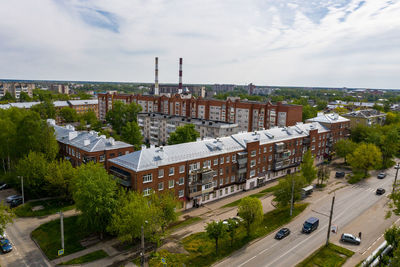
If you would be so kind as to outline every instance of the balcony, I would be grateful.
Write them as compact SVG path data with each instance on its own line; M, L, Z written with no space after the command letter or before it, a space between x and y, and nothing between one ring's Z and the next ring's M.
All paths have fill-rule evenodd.
M285 160L289 158L291 154L291 151L290 150L286 150L280 153L275 154L275 160L277 161L281 161Z
M240 168L238 171L239 174L246 173L247 173L247 168Z
M285 143L281 142L277 143L275 145L275 151L278 153L284 152L285 148L286 148Z

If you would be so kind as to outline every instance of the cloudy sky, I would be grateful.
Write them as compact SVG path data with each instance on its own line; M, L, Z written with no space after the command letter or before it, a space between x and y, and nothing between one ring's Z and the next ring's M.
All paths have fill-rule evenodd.
M178 82L178 57L184 57L183 74L183 83L229 83L246 84L251 82L260 85L280 85L389 88L400 88L400 0L202 0L34 0L0 0L0 78L17 79L35 79L152 82L154 78L154 57L159 56L159 82Z

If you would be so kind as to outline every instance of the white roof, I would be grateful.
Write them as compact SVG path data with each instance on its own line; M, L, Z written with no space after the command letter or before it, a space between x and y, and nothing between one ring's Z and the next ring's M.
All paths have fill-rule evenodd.
M72 105L91 105L98 104L98 99L92 99L90 100L69 100L68 102Z
M69 106L68 101L54 101L53 103L55 107L67 107Z
M307 122L312 122L329 123L346 122L350 120L335 113L331 113L329 114L321 114L316 117L308 119Z
M39 102L17 102L15 103L9 103L10 106L13 107L29 109L33 106L41 103Z
M1 104L0 107L0 109L8 109L12 107L8 104Z
M326 127L319 123L299 123L295 126L280 128L276 128L254 132L245 132L236 134L231 136L214 139L208 139L199 141L180 144L161 147L157 147L143 148L142 150L108 160L118 165L137 172L158 168L158 167L186 161L199 159L207 157L220 155L232 152L239 152L245 149L248 142L260 141L260 144L274 143L290 139L304 137L308 136L310 130L316 129L320 132L326 132L330 131Z

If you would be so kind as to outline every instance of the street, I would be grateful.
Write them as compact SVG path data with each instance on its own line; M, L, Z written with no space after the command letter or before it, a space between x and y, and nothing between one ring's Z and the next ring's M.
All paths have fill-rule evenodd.
M260 240L240 250L214 266L293 266L305 258L318 248L325 243L326 239L329 215L333 193L326 194L312 203L300 216L286 226L293 232L285 239L278 241L274 239L275 232ZM389 194L394 178L395 171L391 169L385 179L380 180L374 175L367 180L355 185L349 185L335 192L336 197L335 202L332 224L338 227L338 234L331 234L331 240L342 234L342 229ZM302 234L301 232L303 221L312 216L320 219L319 229L310 234ZM386 189L385 195L379 196L374 193L379 186ZM358 234L358 230L354 229L353 234ZM371 225L370 227L380 227L380 225ZM358 247L350 248L355 251Z

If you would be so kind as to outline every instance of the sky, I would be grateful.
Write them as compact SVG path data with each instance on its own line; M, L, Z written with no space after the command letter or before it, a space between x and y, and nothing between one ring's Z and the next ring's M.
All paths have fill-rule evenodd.
M138 82L154 82L154 57L159 56L159 83L178 83L178 58L183 56L183 83L223 83L294 86L349 87L376 88L400 88L400 0L191 0L12 0L0 0L0 79L66 80Z

